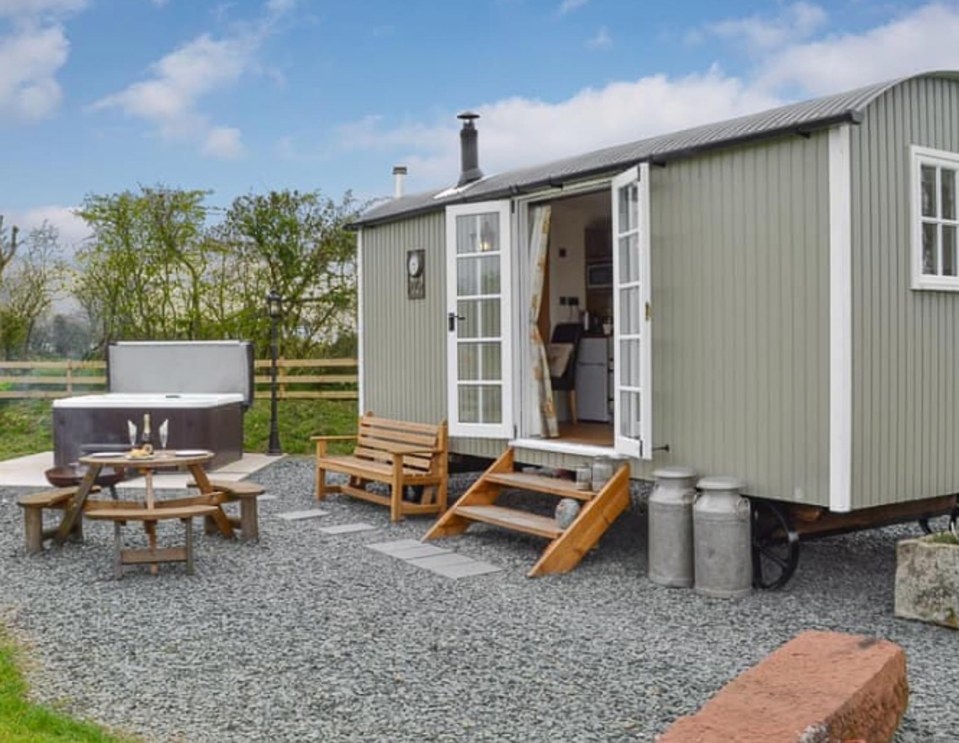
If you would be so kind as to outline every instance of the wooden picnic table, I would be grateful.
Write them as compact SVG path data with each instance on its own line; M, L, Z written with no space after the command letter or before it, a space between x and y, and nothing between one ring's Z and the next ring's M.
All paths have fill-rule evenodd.
M59 545L65 541L84 511L107 509L144 508L151 509L173 508L196 505L216 506L216 510L210 516L223 536L232 538L234 533L231 523L225 512L220 508L221 494L212 486L203 466L214 458L213 452L202 450L178 451L172 450L161 450L146 458L134 458L122 453L108 452L90 454L80 458L79 462L87 467L71 505L66 508L54 539ZM145 502L115 501L89 501L88 497L103 467L134 469L144 475L146 493ZM182 498L159 500L155 498L153 474L158 470L185 468L191 472L199 490L196 494Z

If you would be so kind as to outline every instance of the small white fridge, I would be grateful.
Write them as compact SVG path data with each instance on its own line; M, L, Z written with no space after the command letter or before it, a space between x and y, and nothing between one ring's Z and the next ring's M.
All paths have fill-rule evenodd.
M576 398L577 416L579 420L607 423L611 421L610 407L611 399L610 376L612 365L611 361L613 348L611 337L585 337L580 340L577 358L576 381Z

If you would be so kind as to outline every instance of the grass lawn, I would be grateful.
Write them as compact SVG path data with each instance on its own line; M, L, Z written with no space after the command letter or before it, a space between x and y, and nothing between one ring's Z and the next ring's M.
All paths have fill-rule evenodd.
M283 451L290 454L312 454L313 446L309 439L312 434L342 435L356 432L357 414L357 401L325 400L280 400L278 407L278 419L280 439ZM52 425L51 400L24 400L20 401L0 401L0 460L52 450ZM244 417L245 449L252 452L266 452L269 437L270 404L268 399L258 399ZM351 450L352 442L335 442L331 449L334 454Z
M136 739L115 737L92 725L71 720L44 707L25 702L26 686L16 665L16 649L7 637L0 632L0 739L6 743L126 743L132 743Z

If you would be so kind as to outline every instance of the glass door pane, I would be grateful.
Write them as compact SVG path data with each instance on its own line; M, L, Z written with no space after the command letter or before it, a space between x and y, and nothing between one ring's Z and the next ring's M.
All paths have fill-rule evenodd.
M616 310L614 315L615 413L615 445L619 452L635 457L650 458L651 417L649 408L650 376L650 352L648 194L648 166L644 165L626 172L615 178L612 184L614 257L614 298Z
M449 327L448 349L450 430L455 435L488 437L511 435L508 388L510 379L508 318L509 236L508 202L489 203L451 207L447 209L447 241Z

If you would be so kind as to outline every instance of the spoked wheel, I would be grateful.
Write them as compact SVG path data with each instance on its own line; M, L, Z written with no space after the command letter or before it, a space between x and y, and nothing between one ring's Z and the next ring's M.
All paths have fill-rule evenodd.
M792 576L798 564L799 554L799 538L786 511L775 503L763 500L751 500L753 575L753 587L768 590L778 589L785 585Z
M954 531L959 530L959 505L956 505L950 514L919 519L918 523L924 534L929 534L942 532L950 530Z

